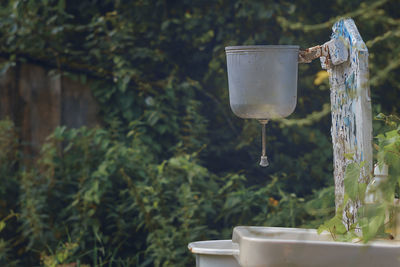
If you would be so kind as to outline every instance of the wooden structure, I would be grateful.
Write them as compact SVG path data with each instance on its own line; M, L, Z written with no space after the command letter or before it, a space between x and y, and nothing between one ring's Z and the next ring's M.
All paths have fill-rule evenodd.
M337 45L331 46L329 54L334 57L340 55L346 55L347 59L339 64L333 64L321 56L322 66L328 69L331 88L331 103L332 125L331 131L333 147L334 159L335 199L336 209L342 205L344 196L344 178L346 167L350 162L355 162L359 163L364 162L364 166L361 170L360 181L366 182L372 172L373 161L372 154L372 117L370 92L368 80L369 75L368 66L368 50L360 35L354 22L352 19L344 19L335 23L332 29L333 30L332 39ZM343 212L343 218L345 225L350 225L355 222L359 203L350 203ZM345 48L346 53L342 53Z
M341 64L337 65L332 65L328 70L330 74L332 127L331 129L334 157L335 198L336 208L343 203L344 189L344 176L346 167L350 160L360 163L365 162L360 179L367 179L372 172L372 117L370 91L368 81L369 74L368 67L368 50L360 35L354 22L352 19L345 19L337 22L333 27L332 39L340 40L348 50L348 60ZM355 222L357 210L359 203L352 203L344 213L344 219L347 225ZM346 215L351 213L351 217Z
M353 19L342 19L334 24L331 40L323 45L310 48L299 52L299 63L308 63L315 59L320 57L322 68L328 69L331 88L331 105L332 125L331 130L334 158L335 199L336 209L342 206L344 198L344 180L346 167L351 162L362 163L365 165L361 168L360 181L364 182L371 177L372 169L372 118L370 93L368 79L369 75L368 66L368 50L359 33ZM344 207L343 218L345 225L349 226L355 222L358 207L360 203L356 202Z
M47 71L44 67L27 63L22 63L8 70L3 76L0 76L0 119L10 118L14 122L20 134L21 142L25 156L32 155L36 155L48 135L50 135L57 126L64 125L71 128L76 128L85 125L91 127L100 123L99 117L97 116L99 108L97 103L92 95L88 84L84 84L74 81L67 77L58 75L53 77L49 76Z

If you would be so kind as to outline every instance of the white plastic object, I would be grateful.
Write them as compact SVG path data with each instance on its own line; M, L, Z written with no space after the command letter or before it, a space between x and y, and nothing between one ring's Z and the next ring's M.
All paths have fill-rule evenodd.
M383 197L382 193L379 189L379 185L387 179L388 175L388 165L385 164L381 165L375 164L374 171L374 175L373 179L370 182L367 187L365 199L365 203L370 203L370 204L382 202L383 201Z
M238 257L239 252L237 244L232 243L232 240L212 240L208 241L200 241L189 243L188 247L191 252L196 255L196 267L240 267L235 257Z
M388 175L388 166L387 164L383 164L380 168L379 164L375 164L374 171L375 178L376 177L387 177Z

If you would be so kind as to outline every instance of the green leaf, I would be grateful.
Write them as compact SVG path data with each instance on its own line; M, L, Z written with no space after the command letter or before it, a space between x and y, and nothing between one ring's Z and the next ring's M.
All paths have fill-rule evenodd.
M384 204L369 204L362 206L359 210L359 224L362 230L364 242L367 242L376 236L383 229L386 216L386 208Z
M358 197L360 200L364 200L365 198L365 196L367 188L367 184L365 183L359 183L358 186Z
M0 221L0 232L5 228L6 224L4 220Z
M344 180L344 186L346 194L348 195L350 199L354 201L358 199L359 197L359 188L358 180L360 176L360 168L358 164L356 163L350 163L346 168Z
M339 213L336 215L331 219L327 221L317 229L318 234L322 233L324 231L328 231L333 234L335 235L338 234L344 234L348 231L343 223L341 213Z

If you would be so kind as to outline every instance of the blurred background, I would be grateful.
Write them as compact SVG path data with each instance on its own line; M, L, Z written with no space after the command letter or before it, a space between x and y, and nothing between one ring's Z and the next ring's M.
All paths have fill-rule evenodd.
M374 117L379 113L397 115L400 90L400 2L395 0L377 1L324 1L170 0L101 1L97 0L5 0L0 3L0 260L1 266L194 266L194 258L186 248L190 241L210 239L230 239L233 227L240 225L301 227L314 228L334 214L332 147L330 135L330 93L327 73L321 70L319 61L299 65L298 100L295 112L288 119L269 122L267 127L269 168L259 167L261 129L258 122L236 118L230 110L224 46L263 44L293 44L305 48L322 44L330 39L332 25L341 17L352 17L369 49L370 81ZM374 120L374 134L384 127Z

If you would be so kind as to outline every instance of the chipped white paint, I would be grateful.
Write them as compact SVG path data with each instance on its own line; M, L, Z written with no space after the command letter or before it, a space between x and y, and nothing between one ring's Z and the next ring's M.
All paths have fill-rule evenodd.
M334 158L335 202L337 208L343 203L344 191L344 175L347 164L351 161L361 162L365 162L360 179L360 181L368 178L372 170L372 126L371 103L368 79L369 74L368 69L368 50L360 35L354 22L352 19L345 19L337 22L332 28L333 32L329 45L330 62L327 63L326 58L321 58L322 68L327 68L330 75L332 124L331 132L332 138ZM353 203L346 208L347 214L344 210L344 221L347 226L354 222L359 203ZM345 155L353 155L353 160L346 159Z

